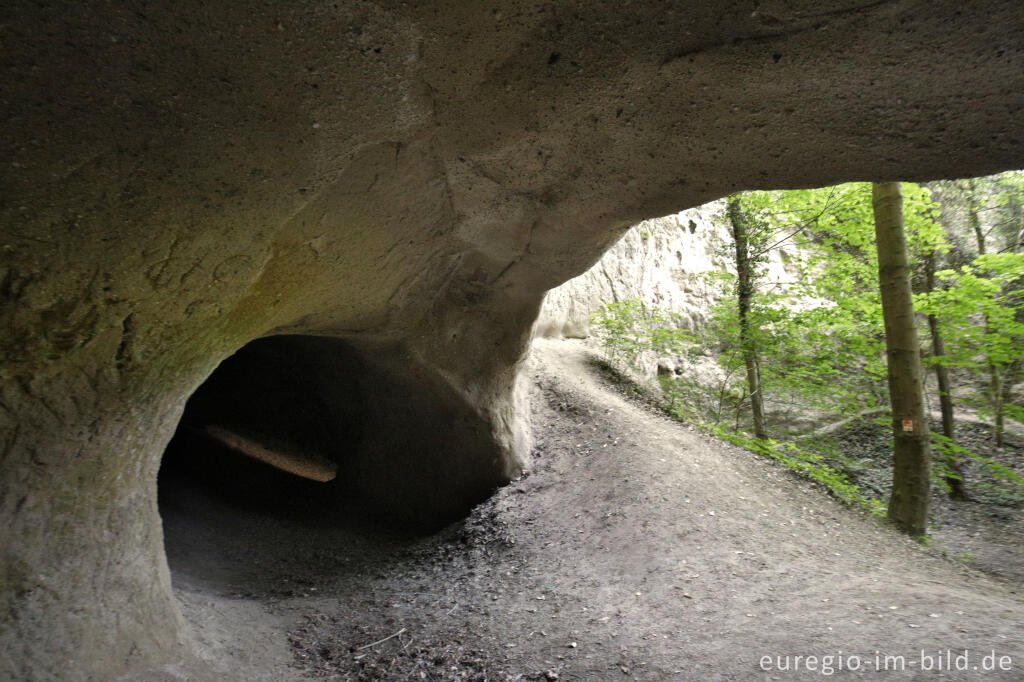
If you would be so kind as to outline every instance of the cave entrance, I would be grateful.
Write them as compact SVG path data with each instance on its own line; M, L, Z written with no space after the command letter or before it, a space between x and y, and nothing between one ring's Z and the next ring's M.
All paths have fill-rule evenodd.
M351 544L345 533L375 529L353 494L354 465L365 437L364 389L365 371L361 352L343 340L304 336L276 336L255 340L224 360L187 402L179 427L164 454L158 479L158 495L168 561L176 583L193 580L236 590L242 585L258 591L268 566L286 566L295 561L309 562L311 554L326 542L336 547ZM281 585L278 571L273 585Z
M343 340L301 336L274 336L253 341L222 362L188 400L179 426L163 457L160 475L160 489L188 480L194 485L218 492L237 506L295 513L314 504L322 515L337 507L344 498L344 468L363 438L360 382L361 370L360 353Z
M486 420L446 379L402 346L360 346L342 339L298 335L265 337L251 342L223 362L188 400L179 427L164 455L157 484L168 562L176 582L190 575L251 585L268 575L267 564L298 570L296 563L310 564L329 556L335 571L347 550L367 542L390 542L435 530L464 515L508 479L498 445Z

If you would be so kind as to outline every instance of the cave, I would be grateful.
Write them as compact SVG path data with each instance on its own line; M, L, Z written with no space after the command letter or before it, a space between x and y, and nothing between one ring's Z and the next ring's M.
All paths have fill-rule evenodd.
M400 349L346 339L305 335L274 335L253 340L223 360L191 394L162 457L157 482L164 550L174 593L185 602L205 594L280 597L338 577L360 565L364 556L388 547L403 547L459 518L506 479L498 465L500 452L483 419L441 381L434 380Z
M279 517L311 525L331 523L358 511L345 503L351 496L342 484L353 476L345 467L362 441L363 414L361 408L358 354L343 341L296 336L277 336L254 340L223 361L189 399L180 422L162 458L158 481L158 494L166 548L172 574L176 573L176 547L194 542L195 536L218 528L208 520L236 509L264 517ZM321 380L326 374L317 371L311 348L321 349L333 360L330 384ZM208 538L207 548L221 546L220 538ZM199 505L208 510L195 512Z
M503 481L503 471L487 465L498 461L499 450L481 417L440 382L430 380L407 358L398 371L385 358L398 352L380 348L362 349L343 339L302 335L277 335L254 340L221 362L188 399L179 424L162 458L158 482L163 510L176 507L192 487L217 496L225 503L261 513L296 519L312 525L361 524L394 534L427 533L462 515Z
M303 3L255 8L239 4L39 3L17 0L5 5L4 190L0 210L0 425L1 677L12 679L113 679L190 658L194 649L171 587L157 498L160 463L230 416L218 396L285 387L264 408L332 412L322 422L299 415L276 434L251 433L258 410L227 430L268 448L310 450L337 467L336 481L307 483L338 491L344 506L398 527L438 527L522 471L530 456L530 435L518 375L544 291L587 269L630 225L745 189L818 186L844 180L915 180L984 174L1024 166L1024 66L1018 1L986 0L967 11L953 0L868 3L839 0L760 8L756 2L663 3L505 3L500 12L484 3ZM246 367L245 357L284 351L309 384ZM259 470L269 499L305 482ZM241 381L227 380L237 363Z
M367 381L359 352L344 340L299 336L274 336L254 340L223 361L188 399L180 422L163 456L158 477L158 498L166 554L173 583L179 590L188 585L233 594L288 588L289 580L276 569L300 560L308 564L316 544L327 544L332 551L344 550L344 538L319 532L327 530L391 534L403 530L393 524L375 524L365 500L360 499L349 483L355 477L353 464L363 441L365 419L363 382Z

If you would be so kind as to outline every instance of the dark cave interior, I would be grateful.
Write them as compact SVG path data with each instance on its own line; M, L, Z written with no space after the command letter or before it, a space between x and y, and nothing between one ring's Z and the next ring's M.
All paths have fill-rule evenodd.
M350 534L386 541L429 534L462 517L504 481L496 468L495 444L483 420L445 384L400 347L363 347L338 338L292 335L256 339L222 362L189 399L176 433L165 452L158 479L158 497L169 564L177 580L181 571L237 574L238 566L290 560L319 544L348 543ZM278 457L276 467L251 456L253 451ZM465 495L451 494L452 481L465 488Z

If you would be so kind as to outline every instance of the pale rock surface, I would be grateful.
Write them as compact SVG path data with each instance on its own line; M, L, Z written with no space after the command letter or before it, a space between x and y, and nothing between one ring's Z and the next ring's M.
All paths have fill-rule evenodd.
M547 292L535 329L536 336L551 337L585 338L589 333L591 314L604 305L629 300L641 300L646 304L679 313L688 328L695 329L702 321L715 298L714 289L703 277L705 273L725 270L729 264L721 250L728 237L727 227L722 218L723 202L713 202L702 206L664 217L647 220L633 227L586 272Z
M591 335L592 314L607 304L632 300L673 313L684 328L695 331L703 325L715 304L728 294L728 288L710 278L714 273L735 272L729 226L724 201L719 200L664 217L646 220L634 226L586 272L566 282L546 294L534 331L536 337L559 338L586 338ZM682 375L699 385L713 388L727 381L726 373L711 353L669 357L643 350L633 360L635 367L622 369L635 373L634 378L657 390L654 378L660 374ZM762 265L764 283L784 286L797 276L790 264L805 257L797 247L791 245L770 251Z
M678 314L685 329L696 330L705 321L712 306L722 298L723 288L710 281L708 275L718 272L735 273L728 222L724 214L724 201L715 201L668 216L646 220L634 226L587 271L546 293L534 331L535 336L553 338L585 338L590 335L591 315L604 305L637 299L645 304ZM771 250L763 264L762 286L787 286L797 275L791 264L804 256L794 244Z
M5 86L0 108L5 153L0 175L0 643L0 679L110 679L189 658L193 649L171 586L157 501L157 473L188 399L225 360L258 338L281 337L263 351L306 358L313 382L283 382L285 394L319 399L324 422L353 404L364 416L350 457L340 454L369 503L410 519L440 523L466 510L523 468L531 449L517 377L543 293L591 266L629 225L750 188L812 186L852 179L923 179L984 174L1024 166L1024 57L1020 0L894 2L804 1L762 7L750 1L601 3L573 2L322 3L302 0L286 3L44 3L11 0L1 10Z

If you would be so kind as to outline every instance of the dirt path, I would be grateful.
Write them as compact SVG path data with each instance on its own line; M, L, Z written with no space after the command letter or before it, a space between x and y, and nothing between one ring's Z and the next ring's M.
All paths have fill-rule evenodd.
M183 667L167 671L172 677L218 675L225 679L506 680L686 680L815 679L860 664L859 679L874 679L887 664L885 679L917 679L923 662L967 653L968 670L933 673L938 679L1018 680L1024 678L1024 600L1006 585L942 559L841 505L771 464L630 403L599 380L579 342L538 341L531 358L536 459L530 475L500 491L466 521L430 538L407 542L366 536L365 531L313 526L220 506L212 498L170 499L164 509L169 560L185 610L206 653L206 668ZM778 656L800 671L778 671Z

